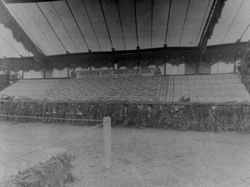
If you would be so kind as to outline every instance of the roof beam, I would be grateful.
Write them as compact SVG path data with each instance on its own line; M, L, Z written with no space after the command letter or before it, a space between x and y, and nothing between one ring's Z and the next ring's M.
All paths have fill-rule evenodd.
M91 19L89 13L89 11L86 5L84 0L82 0L83 5L87 16L92 29L97 42L100 50L102 50L102 47L99 40L97 36L97 34L95 30ZM89 50L91 50L90 48Z
M195 44L199 45L198 44L199 41L198 41L200 37L199 37L201 34L204 23L205 25L206 18L207 12L208 14L210 4L212 0L208 0L208 1L205 12L203 16L202 23L200 25L198 33L196 38L195 43Z
M152 44L153 42L152 43L153 37L153 12L154 6L154 2L155 1L151 0L151 39L150 46L152 49Z
M181 56L181 58L187 59L187 63L195 63L199 61L200 51L198 47L172 47L166 48L162 47L164 48L142 49L139 54L136 50L128 50L118 51L115 53L111 51L107 52L76 53L72 54L52 55L47 57L48 61L52 63L51 67L62 69L65 67L89 67L89 59L92 59L92 65L96 67L109 66L113 65L113 60L116 59L118 63L131 67L131 61L134 67L139 63L135 60L139 60L142 56L141 62L147 64L148 60L153 59L158 59L158 62L161 61L160 63L164 63L164 57L168 56L168 59L172 59L176 59ZM233 43L220 45L208 46L203 58L204 62L213 63L218 61L222 59L226 62L232 62L232 59L244 59L247 52L246 47L247 49L248 42L240 42L238 43ZM3 70L13 70L32 69L37 68L38 70L46 67L46 63L41 64L37 67L32 65L36 63L32 57L24 57L22 58L0 58L0 65ZM176 64L176 61L170 61L168 63ZM126 63L126 58L128 60Z
M114 59L114 57L120 58L124 58L125 59L129 57L134 57L134 59L138 58L140 56L150 56L160 58L158 57L163 57L167 54L172 55L198 55L200 50L196 47L170 47L166 49L167 48L160 47L162 48L146 49L141 49L139 54L136 49L134 50L126 50L116 51L116 53L115 53L111 51L105 52L94 52L88 53L90 52L77 53L65 54L55 55L51 55L47 56L49 60L50 59L60 58L62 60L61 61L70 59L73 61L77 62L76 58L77 60L79 58L89 59L91 55L93 59L101 59L102 62L104 59ZM17 61L22 60L19 58L5 58L8 60L15 60ZM30 57L23 57L22 59L33 59ZM0 64L3 59L0 58Z
M57 53L57 51L53 45L53 44L48 38L46 34L47 33L45 33L41 30L39 25L41 25L37 23L37 22L29 12L25 5L22 4L22 6L23 8L31 19L32 21L36 26L39 31L45 39L46 39L48 43L52 48L55 53ZM29 36L31 36L31 33L29 33Z
M108 26L106 17L104 11L102 3L102 1L100 0L99 1L100 6L104 21L107 31L108 35L112 50L114 50L114 48L110 33L109 28Z
M121 15L120 6L119 1L114 2L116 3L118 13L119 21L121 29L123 42L124 46L124 49L127 49L125 41L124 32L122 20Z
M246 27L238 40L240 43L242 39L249 28L250 26L250 25L249 23Z
M136 4L136 0L133 0L134 5L135 19L135 24L136 32L136 36L137 48L139 48L138 37L138 30L137 17L137 11Z
M67 54L68 52L68 50L61 39L58 34L55 30L54 28L47 17L42 9L38 3L36 3L37 8L39 9L45 19L47 23L50 27L54 33L61 45L64 49Z
M46 2L59 1L61 0L4 0L5 2L9 4L20 3L33 3Z
M208 39L211 37L215 26L217 24L222 12L222 10L224 6L226 0L214 0L211 8L205 25L203 31L201 35L200 41L198 46L201 50L203 52L205 51L207 44Z
M52 7L55 12L56 16L58 17L60 22L61 22L63 27L70 39L76 51L78 51L78 47L77 47L73 38L71 35L69 30L68 30L61 17L54 4L52 3L54 2L50 2L50 3Z
M113 57L123 58L125 59L129 57L134 57L134 60L139 55L151 57L158 57L156 58L162 57L162 58L166 55L185 55L198 56L200 52L199 53L199 48L195 47L171 47L165 48L161 47L163 48L145 49L141 49L140 54L137 53L137 50L126 50L118 51L115 53L111 52L113 51L105 52L77 53L71 54L51 55L47 58L52 60L57 58L61 59L58 61L68 60L70 59L76 63L78 58L88 59L91 55L94 59L98 59L102 61L105 59L110 59L110 57L115 58ZM240 51L243 55L244 54L248 51L246 50L248 42L241 42L237 43L228 43L228 44L208 46L207 49L206 53L211 54L213 54L217 56L218 52L222 53L226 53L227 57L229 53L229 55L232 56L236 54ZM31 60L32 62L33 58L31 57L24 57L22 58L0 58L0 64L1 64L3 60L20 62L23 60Z
M169 4L168 7L169 5L168 12L167 23L166 27L165 38L164 42L165 40L164 45L165 46L167 46L167 39L169 27L169 23L171 12L171 8L172 0L169 0Z
M84 43L84 45L85 43L89 51L90 49L90 48L88 44L82 31L80 27L78 22L77 21L72 9L69 4L68 0L65 0L66 3L68 8L69 8L69 10L75 22L80 33Z
M185 15L184 20L182 27L181 34L179 41L179 46L181 46L181 42L182 40L185 27L187 20L188 12L189 14L190 2L192 0L188 0L188 2Z
M28 35L34 43L35 45L39 47L39 49L44 50L41 52L45 53L43 52L47 50L45 50L41 47L40 43L35 39L34 35L35 34L31 32L28 28L30 26L27 26L19 16L13 9L9 7L9 10L10 12L19 24L24 30ZM29 13L26 9L24 5L22 5L22 6L30 17L33 23L35 24L39 31L47 40L49 43L49 41L44 35L38 27L36 23L32 18ZM54 48L53 50L56 52Z

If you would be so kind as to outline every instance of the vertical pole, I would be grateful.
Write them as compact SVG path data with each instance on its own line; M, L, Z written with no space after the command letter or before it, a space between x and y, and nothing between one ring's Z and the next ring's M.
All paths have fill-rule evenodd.
M105 168L110 168L111 166L111 118L109 117L104 117L103 120L103 132L104 144L105 160Z
M234 73L238 72L236 70L236 60L234 60L234 68L233 69Z
M164 66L163 64L164 68L163 66L164 71L163 75L166 75L166 62L167 64L166 60L167 62L167 58L168 57L164 56Z
M70 78L69 68L67 66L67 78Z
M47 78L46 77L46 69L43 69L43 79Z
M166 75L166 61L164 64L164 71L163 75Z

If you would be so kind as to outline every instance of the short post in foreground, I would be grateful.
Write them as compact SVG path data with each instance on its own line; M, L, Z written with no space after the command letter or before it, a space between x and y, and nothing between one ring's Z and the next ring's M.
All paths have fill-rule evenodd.
M103 120L103 132L104 144L105 160L105 164L104 162L105 168L110 168L111 166L111 118L109 117L104 117Z

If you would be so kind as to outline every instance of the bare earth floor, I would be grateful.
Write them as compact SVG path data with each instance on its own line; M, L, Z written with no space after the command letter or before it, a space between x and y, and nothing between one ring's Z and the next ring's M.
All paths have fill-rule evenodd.
M138 129L116 128L112 128L112 167L109 169L104 169L103 164L103 151L102 128L87 130L87 127L61 124L27 123L22 123L0 122L0 171L11 172L7 169L15 167L21 170L23 165L28 165L33 163L26 160L35 160L39 157L34 156L34 151L40 150L41 155L50 155L52 149L55 152L65 150L75 156L73 163L73 175L76 177L74 183L69 184L69 186L82 187L118 187L165 186L233 186L250 186L250 133L230 132L222 132L220 133L210 132L175 131L154 129ZM14 150L17 159L11 167L6 167L10 161L7 153L12 155L11 150Z

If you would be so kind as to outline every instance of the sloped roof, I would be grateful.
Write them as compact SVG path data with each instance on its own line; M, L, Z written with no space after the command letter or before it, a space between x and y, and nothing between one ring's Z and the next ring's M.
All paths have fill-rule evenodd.
M88 52L88 50L95 51L111 51L113 47L116 50L130 50L135 49L138 45L141 49L161 47L165 44L169 46L197 46L204 26L213 2L209 0L176 0L172 1L160 0L121 0L117 1L111 0L61 0L61 1L22 3L15 3L5 4L11 13L21 26L46 55L64 54L68 51L70 53Z
M163 47L165 44L170 47L195 47L199 44L202 34L206 28L206 23L210 21L214 6L220 0L40 0L3 0L5 5L15 19L34 43L46 56L73 53L85 53L90 50L99 52L117 50L134 50L138 47L142 49ZM207 44L212 45L231 43L236 42L240 37L242 42L250 39L249 22L249 14L250 0L226 0L225 5L222 11L221 17L215 27L212 35ZM0 24L0 46L2 46L0 52L0 58L21 57L32 56L32 53L24 49L23 44L15 40L10 30Z

